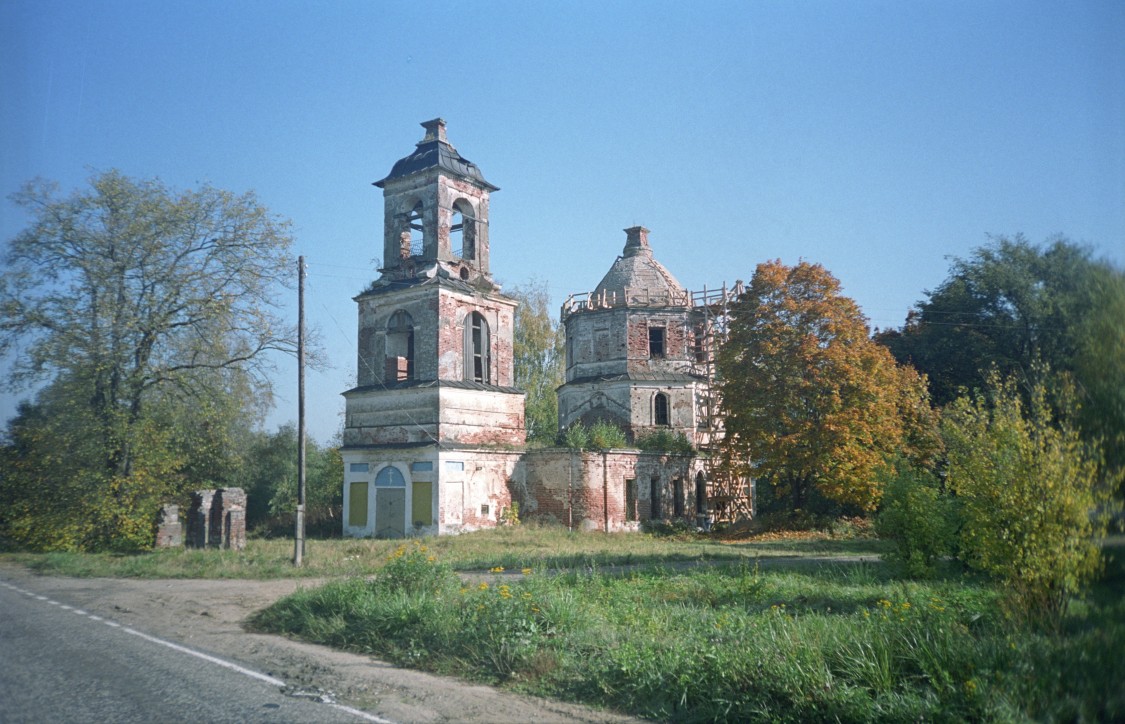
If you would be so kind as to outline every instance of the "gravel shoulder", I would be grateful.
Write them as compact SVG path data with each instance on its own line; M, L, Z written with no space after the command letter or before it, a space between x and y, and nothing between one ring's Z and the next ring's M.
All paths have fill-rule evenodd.
M302 587L319 585L316 580L194 580L86 579L36 575L19 566L0 562L0 577L33 592L56 599L127 626L236 662L285 681L294 695L326 695L339 702L396 722L626 722L639 720L581 706L513 694L491 687L465 683L451 678L398 668L377 659L275 636L247 632L242 625L250 615Z

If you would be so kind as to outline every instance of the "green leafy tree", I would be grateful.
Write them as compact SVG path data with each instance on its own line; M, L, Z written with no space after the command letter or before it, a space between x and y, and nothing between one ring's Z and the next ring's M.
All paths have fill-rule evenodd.
M866 321L854 301L840 294L839 283L823 266L803 262L792 268L775 261L760 264L745 292L732 306L729 335L718 355L718 374L726 431L724 459L748 461L750 474L789 497L793 511L804 508L814 492L836 502L873 510L881 498L883 477L892 456L902 453L918 465L929 461L938 448L936 421L928 404L923 380L909 367L896 365L889 352L869 339Z
M525 417L528 441L552 444L558 432L558 404L556 390L564 381L565 348L562 329L550 307L549 289L546 283L534 280L508 291L508 295L521 302L515 313L513 348L515 385L526 392Z
M336 533L340 531L340 516L342 509L342 496L343 464L338 445L321 446L311 439L306 439L306 520L311 527ZM270 499L270 511L272 515L287 518L286 532L293 527L287 523L295 514L297 502L296 436L294 433L292 448L293 472L277 480L273 494Z
M889 348L901 363L910 363L927 376L935 404L946 405L964 392L983 390L988 370L995 366L1002 374L1031 375L1040 360L1054 370L1074 374L1083 411L1078 420L1087 441L1102 440L1110 468L1125 467L1125 274L1107 262L1092 258L1090 250L1059 237L1040 247L1017 235L1012 238L996 237L964 259L953 258L949 277L910 312L902 329L884 331L875 337Z
M894 546L883 557L912 576L925 578L933 575L940 560L955 553L957 533L960 522L955 500L943 490L936 475L930 471L899 464L895 469L885 491L876 522L876 531L881 538L891 541Z
M105 507L114 513L99 517L91 502L90 517L100 521L88 535L70 537L84 548L118 547L125 541L140 543L162 497L183 492L197 475L221 474L232 467L222 456L232 449L232 420L256 408L268 394L269 352L293 349L293 332L277 317L277 286L292 275L288 224L270 214L252 194L236 195L207 186L178 193L153 180L134 180L112 170L92 177L89 189L63 196L50 184L34 181L12 198L31 215L30 225L6 245L0 288L0 351L14 360L9 384L16 389L48 381L50 390L36 414L51 418L15 443L23 463L20 469L31 495L60 485L60 469L44 466L52 453L28 448L32 443L83 452L66 460L64 478L83 489L106 493Z
M1058 622L1069 600L1101 570L1100 540L1105 534L1105 517L1094 514L1108 499L1104 486L1099 486L1098 453L1082 440L1067 415L1057 416L1056 410L1074 411L1074 390L1063 378L1048 388L1048 375L1040 368L1022 395L1014 377L1002 377L996 370L987 375L985 389L955 401L944 410L942 429L948 455L947 484L957 497L963 517L960 539L960 553L967 564L1001 579L1013 597L1014 609Z
M297 457L297 432L295 424L285 424L273 432L255 431L250 435L240 469L232 478L232 483L247 491L247 527L259 533L291 535L296 505L298 480ZM310 437L306 437L306 519L310 531L329 534L339 534L342 501L343 466L338 440L323 446Z

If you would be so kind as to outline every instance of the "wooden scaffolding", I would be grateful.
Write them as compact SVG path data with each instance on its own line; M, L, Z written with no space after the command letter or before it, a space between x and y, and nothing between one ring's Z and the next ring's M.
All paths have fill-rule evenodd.
M725 435L720 397L717 383L716 354L728 336L731 303L743 292L743 283L738 280L731 289L725 284L719 289L691 292L691 304L697 315L695 322L695 337L694 372L701 380L697 448L704 464L707 486L707 515L712 523L733 523L754 518L753 485L746 462L738 458L725 443Z

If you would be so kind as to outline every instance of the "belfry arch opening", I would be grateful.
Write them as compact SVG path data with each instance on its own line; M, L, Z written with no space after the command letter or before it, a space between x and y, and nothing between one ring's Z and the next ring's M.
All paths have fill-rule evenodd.
M424 208L421 201L417 201L412 208L407 217L407 230L410 235L410 256L422 256L424 248Z
M477 244L476 221L474 211L470 202L464 199L459 199L454 202L451 210L450 245L453 255L466 260L477 260Z

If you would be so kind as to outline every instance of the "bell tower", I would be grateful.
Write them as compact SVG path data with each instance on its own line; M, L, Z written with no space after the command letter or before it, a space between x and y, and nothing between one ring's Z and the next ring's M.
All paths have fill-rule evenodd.
M500 189L485 180L477 166L461 156L448 140L445 121L439 118L422 123L425 134L413 153L396 162L388 176L374 184L384 191L384 245L382 274L393 279L405 279L421 275L441 274L487 288L495 288L489 270L489 193Z
M513 386L513 338L516 301L503 295L489 272L489 194L499 189L485 180L477 166L460 155L448 140L443 119L424 122L425 134L412 153L396 162L387 176L373 184L384 192L383 259L378 278L354 299L358 306L357 387L347 391L342 455L345 463L345 534L391 537L438 534L495 525L499 511L511 502L506 482L518 456L513 451L525 443L524 394Z

